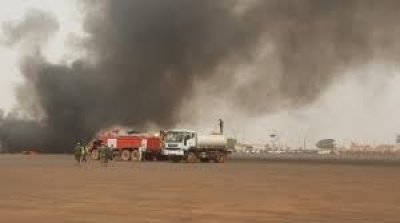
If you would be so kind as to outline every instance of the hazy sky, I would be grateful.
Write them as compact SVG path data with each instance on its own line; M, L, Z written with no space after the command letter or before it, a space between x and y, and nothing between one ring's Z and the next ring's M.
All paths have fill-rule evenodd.
M52 13L57 18L60 27L56 36L45 49L45 54L51 61L64 59L72 54L66 45L68 39L73 35L80 33L80 14L74 0L0 0L1 7L0 8L0 24L21 20L26 12L31 9L37 9ZM0 43L0 86L1 91L0 98L0 109L10 110L15 103L14 90L17 84L22 81L22 77L20 75L18 65L19 52L18 45L13 47L5 46L4 43ZM0 28L0 42L4 39L4 34Z

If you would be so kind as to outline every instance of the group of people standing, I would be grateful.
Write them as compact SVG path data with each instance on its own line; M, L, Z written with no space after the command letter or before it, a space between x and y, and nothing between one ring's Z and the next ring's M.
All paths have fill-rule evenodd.
M87 159L86 157L88 153L88 151L87 147L83 146L80 142L78 142L74 149L74 153L75 159L78 165L82 164L83 163L87 163Z
M109 161L113 159L113 149L108 146L103 144L98 148L100 161L100 164L104 166L107 166Z
M74 150L74 154L77 165L81 165L82 164L87 163L87 156L89 152L88 147L85 146L78 142L75 147ZM101 145L98 149L100 161L100 165L107 166L110 159L111 161L113 157L112 154L112 148L109 147L105 145Z

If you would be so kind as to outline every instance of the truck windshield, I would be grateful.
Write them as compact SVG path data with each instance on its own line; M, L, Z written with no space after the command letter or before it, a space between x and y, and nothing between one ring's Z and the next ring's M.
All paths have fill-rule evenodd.
M176 143L182 142L184 137L184 133L180 132L168 132L165 137L165 141L167 142Z

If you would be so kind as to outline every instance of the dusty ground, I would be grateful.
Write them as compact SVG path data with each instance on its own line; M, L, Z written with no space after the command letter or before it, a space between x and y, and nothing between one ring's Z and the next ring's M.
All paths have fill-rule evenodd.
M0 159L0 222L8 223L31 222L43 223L66 222L130 222L300 222L363 222L400 222L400 166L275 163L236 162L232 161L224 164L211 164L131 163L116 162L107 168L101 168L93 162L84 168L75 167L70 156L3 156Z

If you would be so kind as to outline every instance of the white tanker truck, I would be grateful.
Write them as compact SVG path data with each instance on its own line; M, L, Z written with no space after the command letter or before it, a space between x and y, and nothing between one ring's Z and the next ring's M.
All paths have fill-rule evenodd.
M182 160L186 160L189 163L214 161L220 163L225 162L227 155L230 153L227 148L227 140L225 136L221 134L207 135L202 136L197 134L197 132L189 130L171 130L165 132L164 139L164 147L163 152L170 160L174 162L178 162Z

